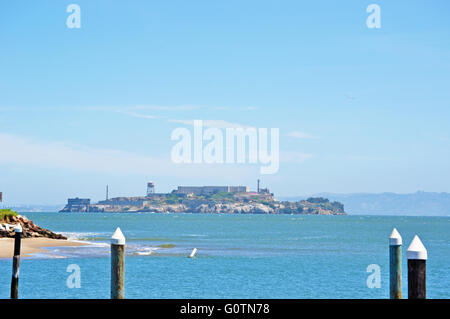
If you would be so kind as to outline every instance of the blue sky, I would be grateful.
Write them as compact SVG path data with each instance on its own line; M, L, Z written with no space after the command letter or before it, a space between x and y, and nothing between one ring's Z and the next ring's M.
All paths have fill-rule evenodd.
M448 19L450 4L446 1L174 1L39 1L8 1L0 3L0 187L7 203L63 203L67 197L80 196L101 199L107 183L113 196L144 194L146 181L154 180L158 191L169 191L179 185L245 184L255 188L257 177L277 195L286 196L328 192L382 192L449 191L450 169L450 23ZM280 129L280 168L277 174L260 176L258 165L175 165L170 162L171 131L194 119L213 121L220 126L237 125ZM77 3L81 9L81 29L70 29L66 27L67 5ZM366 7L373 2L381 7L381 29L368 29Z

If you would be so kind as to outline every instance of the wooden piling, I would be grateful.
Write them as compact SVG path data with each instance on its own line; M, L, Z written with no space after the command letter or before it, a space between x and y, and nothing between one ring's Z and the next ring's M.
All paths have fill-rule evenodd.
M125 281L125 238L119 227L118 227L111 238L111 299L124 299Z
M20 258L21 244L22 232L22 228L20 224L19 224L14 228L15 234L14 248L13 265L12 274L10 298L13 299L18 299L18 290L19 276Z
M390 236L389 241L389 247L390 269L390 299L401 299L402 297L402 243L402 238L398 232L396 228L394 228Z
M408 299L426 299L426 269L427 251L420 239L416 234L407 251L408 265Z

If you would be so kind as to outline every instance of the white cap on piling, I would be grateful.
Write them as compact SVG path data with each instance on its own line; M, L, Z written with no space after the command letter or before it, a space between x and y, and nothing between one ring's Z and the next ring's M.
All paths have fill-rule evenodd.
M22 233L22 227L20 223L18 223L14 228L14 232L17 233Z
M389 238L390 247L391 246L397 246L402 245L402 238L400 234L399 233L396 228L394 228Z
M121 227L117 227L117 228L111 238L111 244L118 245L125 245L125 238L120 228Z
M427 251L419 237L416 234L407 250L407 259L420 260L427 260Z

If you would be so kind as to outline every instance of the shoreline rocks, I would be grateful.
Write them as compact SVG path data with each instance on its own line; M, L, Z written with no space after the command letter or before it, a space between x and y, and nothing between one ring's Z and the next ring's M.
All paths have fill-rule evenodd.
M15 236L14 227L19 223L21 224L23 233L22 234L22 238L36 238L41 237L53 239L57 239L66 240L67 238L61 234L57 234L47 229L39 227L26 217L24 216L19 215L15 216L8 216L0 222L0 238L12 238Z

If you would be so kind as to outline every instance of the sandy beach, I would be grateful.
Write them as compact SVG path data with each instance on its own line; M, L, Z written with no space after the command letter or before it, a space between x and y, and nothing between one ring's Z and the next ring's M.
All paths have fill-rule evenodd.
M34 253L43 252L45 247L71 246L81 246L87 244L65 240L44 238L23 238L21 244L21 256L28 256ZM13 258L14 242L14 238L0 238L0 258Z

